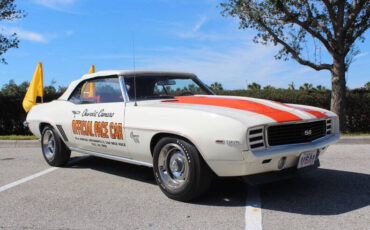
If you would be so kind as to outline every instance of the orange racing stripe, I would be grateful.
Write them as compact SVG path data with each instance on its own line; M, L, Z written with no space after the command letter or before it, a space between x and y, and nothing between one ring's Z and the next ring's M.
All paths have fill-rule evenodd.
M316 116L316 118L326 118L327 116L327 115L319 111L313 110L306 108L299 107L295 106L291 106L291 105L284 104L285 106L299 110L309 113L312 115Z
M259 103L253 101L237 99L219 98L204 97L192 96L187 96L179 97L174 97L178 100L167 100L162 102L178 103L193 104L215 106L226 107L236 109L243 110L260 114L271 118L278 122L299 121L303 119L289 112L281 110Z

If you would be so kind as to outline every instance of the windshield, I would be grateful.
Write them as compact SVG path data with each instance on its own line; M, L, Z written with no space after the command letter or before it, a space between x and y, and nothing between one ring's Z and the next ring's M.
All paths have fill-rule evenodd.
M188 77L170 76L136 76L136 96L137 100L143 100L150 99L173 98L176 96L189 96L197 94L204 95L212 95L213 93L200 82L195 78ZM134 91L134 76L125 76L125 83L129 98L132 100L135 96Z

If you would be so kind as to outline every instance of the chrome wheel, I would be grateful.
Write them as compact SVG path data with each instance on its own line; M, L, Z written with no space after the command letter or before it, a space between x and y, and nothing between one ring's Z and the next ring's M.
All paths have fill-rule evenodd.
M56 146L55 139L53 132L50 130L46 130L46 131L43 136L42 140L42 144L43 152L46 158L50 161L55 157Z
M169 143L164 146L159 153L158 164L159 173L162 181L164 185L168 190L175 191L180 189L184 187L187 182L189 175L189 164L187 160L183 149L178 145L173 143Z

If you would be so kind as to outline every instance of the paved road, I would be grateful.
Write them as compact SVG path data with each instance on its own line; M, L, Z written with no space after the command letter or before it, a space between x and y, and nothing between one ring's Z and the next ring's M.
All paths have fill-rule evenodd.
M0 229L165 229L245 229L245 215L248 187L238 179L219 179L213 183L211 191L200 200L190 203L177 202L166 198L155 184L151 169L92 157L87 157L65 168L61 168L8 189L0 192ZM342 145L332 145L322 158L322 166L317 172L297 178L258 186L262 205L262 229L369 229L370 217L370 145ZM0 148L0 188L13 182L50 168L45 163L39 148ZM81 158L79 154L73 154L74 159Z

